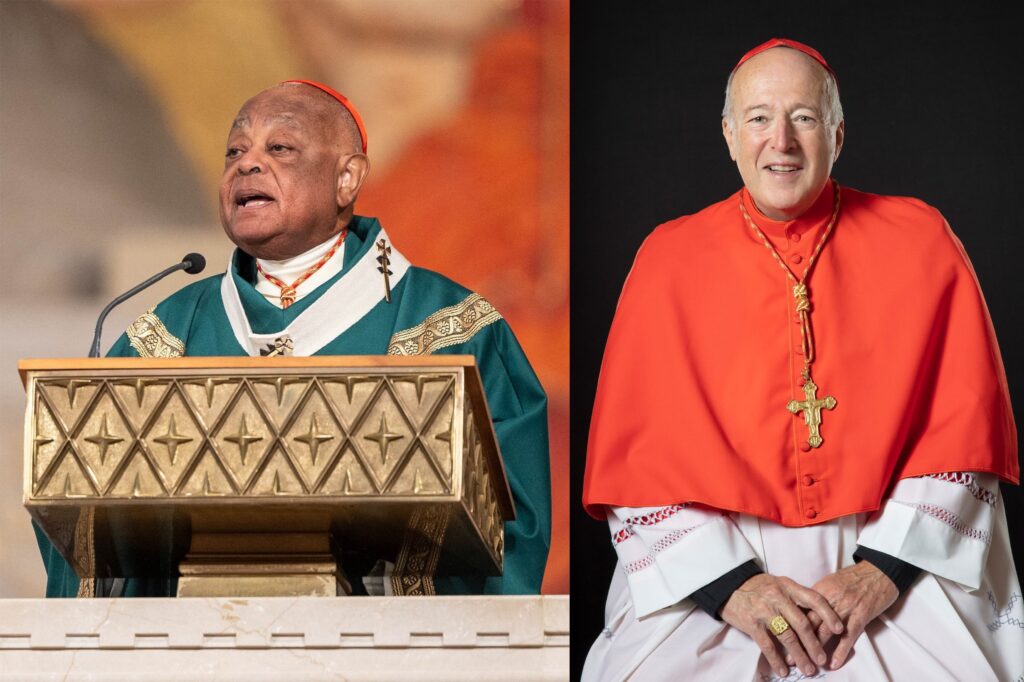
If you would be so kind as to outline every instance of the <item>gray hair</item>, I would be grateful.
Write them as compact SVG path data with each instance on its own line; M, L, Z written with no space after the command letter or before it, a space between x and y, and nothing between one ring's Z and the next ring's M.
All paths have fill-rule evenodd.
M841 120L845 120L839 94L837 82L832 74L819 65L825 73L823 100L824 108L823 113L824 122L833 133ZM736 71L734 70L728 77L725 92L725 100L722 112L722 118L727 120L734 131L736 128L731 109L732 105L731 88Z

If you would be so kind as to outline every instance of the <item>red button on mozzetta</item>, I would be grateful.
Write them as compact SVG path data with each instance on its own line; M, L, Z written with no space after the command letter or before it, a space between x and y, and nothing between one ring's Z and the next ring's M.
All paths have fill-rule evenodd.
M809 475L805 475L802 480L803 484L806 486L810 486L814 484L815 483L815 479Z
M790 258L793 263L795 263L799 264L803 260L801 255L797 254L793 254Z
M805 513L805 516L810 519L812 519L816 517L818 513L814 508L808 508Z
M800 443L799 448L801 451L806 452L810 451L811 447L808 442L805 441Z
M790 239L794 242L799 242L801 238L800 234L796 233L794 233L790 235Z

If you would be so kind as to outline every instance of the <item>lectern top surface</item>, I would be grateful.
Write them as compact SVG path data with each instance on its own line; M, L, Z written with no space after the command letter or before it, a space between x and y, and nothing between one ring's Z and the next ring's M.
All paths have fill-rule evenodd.
M152 359L116 357L104 358L55 358L23 359L19 361L18 368L23 384L27 382L28 372L62 370L77 371L150 368L157 369L250 369L344 367L418 367L442 365L446 366L471 367L476 365L474 355L452 355L406 356L376 355L285 357L188 357Z

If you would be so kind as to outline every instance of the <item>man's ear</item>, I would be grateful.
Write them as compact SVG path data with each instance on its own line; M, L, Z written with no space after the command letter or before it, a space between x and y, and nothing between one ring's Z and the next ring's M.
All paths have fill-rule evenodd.
M351 205L356 199L363 183L369 172L369 161L366 155L358 153L339 159L337 174L337 186L336 197L339 208L345 208Z
M835 148L833 156L833 164L838 160L843 144L845 137L845 120L841 120L836 128L835 137Z
M733 132L729 122L728 118L724 117L722 119L722 131L732 160L736 162L736 155L733 146Z

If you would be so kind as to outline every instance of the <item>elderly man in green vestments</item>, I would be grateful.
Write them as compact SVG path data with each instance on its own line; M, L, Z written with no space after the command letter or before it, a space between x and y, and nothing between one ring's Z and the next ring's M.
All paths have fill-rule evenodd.
M498 578L439 578L436 587L442 593L538 593L550 543L550 496L546 396L509 326L486 299L433 272L411 265L395 247L377 219L354 215L354 204L369 169L365 128L350 101L326 86L308 81L290 81L263 91L245 103L231 126L220 190L220 217L227 236L238 246L225 272L185 287L134 321L112 348L109 355L142 357L383 354L406 355L444 353L475 355L514 497L516 520L506 524L504 576ZM36 526L36 533L48 575L47 596L92 595L95 587L93 580L81 580ZM125 596L174 596L177 569L165 558L153 558L152 576L126 579Z

